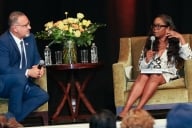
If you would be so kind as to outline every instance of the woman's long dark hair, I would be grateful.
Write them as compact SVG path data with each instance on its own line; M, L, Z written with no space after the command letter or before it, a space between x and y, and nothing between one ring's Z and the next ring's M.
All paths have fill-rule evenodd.
M175 38L170 38L169 40L168 38L169 47L167 48L168 52L167 50L168 60L168 64L172 64L173 62L174 61L175 61L177 69L178 68L179 68L183 66L183 60L179 55L180 46L179 45L179 39ZM165 14L162 14L157 16L157 17L161 18L168 27L173 30L176 30L176 28L171 17ZM144 50L144 54L146 57L146 52L151 49L151 43L150 36L154 35L152 33L152 28L151 28L149 33L149 37L147 38ZM159 40L156 38L154 43L153 44L153 49L154 51L158 51Z

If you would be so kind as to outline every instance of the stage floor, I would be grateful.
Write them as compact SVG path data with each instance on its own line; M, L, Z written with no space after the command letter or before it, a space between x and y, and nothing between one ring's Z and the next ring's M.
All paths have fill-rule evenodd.
M28 127L24 127L27 128L89 128L89 124L87 123L81 123L77 124L71 124L57 125L43 126ZM166 119L159 119L155 120L155 123L154 128L166 128ZM117 121L117 128L120 128L120 121Z

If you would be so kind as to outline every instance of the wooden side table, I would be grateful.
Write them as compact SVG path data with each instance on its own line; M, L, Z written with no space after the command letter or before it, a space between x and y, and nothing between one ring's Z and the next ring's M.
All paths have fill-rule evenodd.
M97 69L102 66L102 63L87 63L83 64L81 63L78 63L74 64L54 64L46 67L49 73L54 74L54 71L64 71L68 70L69 72L70 80L69 80L66 85L64 82L58 81L57 80L57 84L61 89L63 93L62 99L57 107L55 112L52 117L52 121L58 121L65 120L67 117L65 116L59 116L65 104L68 103L69 108L70 110L71 116L67 116L74 121L75 121L78 119L88 118L86 117L89 115L81 115L79 114L79 110L80 100L84 104L91 114L95 114L96 112L92 105L89 101L84 93L84 91L88 83ZM79 72L81 74L82 70L83 72L84 70L88 70L89 71L86 75L83 81L78 80L75 75L76 72ZM74 93L77 92L77 94Z

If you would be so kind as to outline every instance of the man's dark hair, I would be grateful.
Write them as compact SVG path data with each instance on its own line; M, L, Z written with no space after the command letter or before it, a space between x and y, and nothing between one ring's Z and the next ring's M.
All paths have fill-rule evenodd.
M105 109L103 110L102 110L95 114L90 118L90 121L89 128L116 128L116 119L115 115L110 111Z

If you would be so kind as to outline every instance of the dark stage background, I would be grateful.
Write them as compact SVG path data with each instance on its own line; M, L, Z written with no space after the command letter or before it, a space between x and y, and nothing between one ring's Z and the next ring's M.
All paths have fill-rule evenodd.
M85 91L90 100L93 104L96 109L97 110L105 108L112 110L115 114L115 111L113 93L112 64L116 62L118 58L119 48L119 38L126 36L133 36L146 35L153 18L158 14L162 13L166 13L170 15L173 19L179 32L184 33L192 33L192 6L191 8L192 1L188 0L54 0L56 1L50 0L0 0L0 33L4 32L7 28L7 18L9 13L14 10L19 10L25 12L28 16L31 22L32 30L30 30L34 33L43 29L45 23L52 20L56 20L64 18L64 12L67 11L69 12L69 16L75 16L77 12L81 12L85 14L86 18L90 19L94 22L104 23L107 24L107 27L100 29L96 32L96 36L95 41L98 48L99 56L99 60L103 62L104 66L97 72L95 77L89 84ZM38 39L38 45L40 53L42 54L46 42ZM55 106L53 101L49 106ZM50 100L54 101L53 99Z

